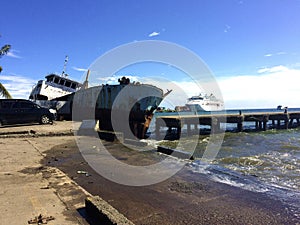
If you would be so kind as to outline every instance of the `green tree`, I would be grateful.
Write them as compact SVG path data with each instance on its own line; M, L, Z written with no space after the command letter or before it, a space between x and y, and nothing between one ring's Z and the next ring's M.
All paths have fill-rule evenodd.
M8 91L2 84L1 82L0 85L0 96L4 97L5 98L12 98L12 97ZM11 45L4 45L0 50L0 58L5 55L7 54L11 47ZM1 65L0 68L0 74L2 70L2 69Z

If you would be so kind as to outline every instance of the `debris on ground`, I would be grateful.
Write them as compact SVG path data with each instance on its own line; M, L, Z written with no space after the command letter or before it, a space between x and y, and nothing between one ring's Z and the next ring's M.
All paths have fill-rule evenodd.
M43 224L47 224L49 220L50 221L56 219L52 216L47 216L49 217L43 216L41 213L39 216L35 217L35 218L28 221L28 224L39 224L37 225Z
M84 175L88 177L89 176L90 176L88 172L87 171L83 171L79 170L78 172L77 170L77 174L86 174Z

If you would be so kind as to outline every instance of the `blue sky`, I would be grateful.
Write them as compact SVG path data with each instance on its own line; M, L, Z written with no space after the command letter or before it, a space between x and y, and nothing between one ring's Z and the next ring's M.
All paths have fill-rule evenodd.
M85 1L73 0L26 0L2 0L0 4L1 9L0 32L0 45L11 44L12 48L8 55L0 59L0 64L4 68L0 76L0 80L11 92L14 97L22 97L27 98L34 83L49 73L62 71L65 55L69 56L67 71L71 78L81 81L87 68L93 63L95 59L117 46L136 41L151 40L160 40L175 43L196 53L207 65L214 75L222 92L227 108L251 108L274 107L280 104L292 107L300 107L300 102L296 97L300 95L300 90L298 86L300 79L300 0L192 0L188 1L170 0L133 1L89 0ZM180 78L168 77L168 73L159 72L161 76L170 79L175 79L176 84L190 91L186 94L198 94L191 89L191 84L184 83ZM126 72L139 76L145 76L147 71L137 67L140 71L125 69Z

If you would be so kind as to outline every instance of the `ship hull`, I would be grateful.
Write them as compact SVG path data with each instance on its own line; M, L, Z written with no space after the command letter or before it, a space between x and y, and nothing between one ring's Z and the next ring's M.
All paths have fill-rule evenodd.
M72 109L73 120L86 120L90 119L99 121L99 129L104 131L123 132L124 137L131 138L135 137L141 139L145 138L146 133L150 124L154 111L163 99L163 91L155 86L143 84L121 84L119 85L104 85L90 88L76 92L73 100L71 104L73 106Z

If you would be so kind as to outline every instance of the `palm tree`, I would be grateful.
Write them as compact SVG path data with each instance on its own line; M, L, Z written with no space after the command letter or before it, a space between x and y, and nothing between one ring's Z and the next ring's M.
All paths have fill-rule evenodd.
M0 83L0 96L4 97L5 98L12 98L12 97L6 88ZM11 47L11 45L4 45L0 50L0 58L4 55L8 53L8 52ZM0 68L0 74L2 70L2 69L1 65Z

